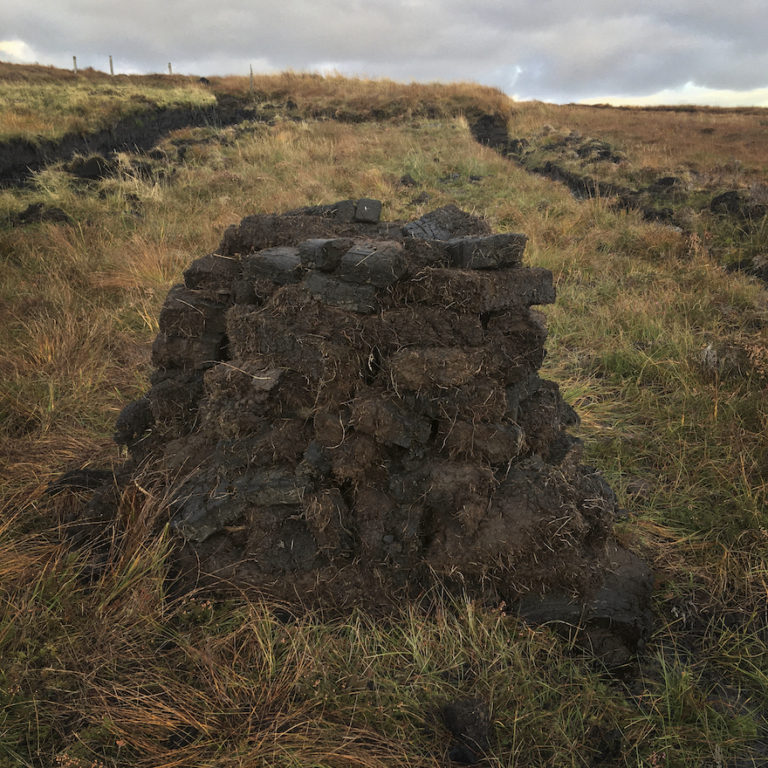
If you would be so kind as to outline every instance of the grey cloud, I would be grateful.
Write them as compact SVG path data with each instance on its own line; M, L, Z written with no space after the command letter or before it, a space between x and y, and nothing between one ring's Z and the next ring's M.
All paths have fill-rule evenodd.
M524 97L558 100L574 100L600 94L640 95L692 81L711 87L745 89L766 85L768 78L768 18L761 0L734 0L726 6L711 0L650 0L630 5L612 0L587 0L577 4L570 0L384 0L312 0L222 0L156 1L136 0L130 4L92 0L41 0L35 3L5 0L0 8L0 39L22 39L36 51L42 63L68 64L75 53L82 64L106 68L106 55L114 54L117 66L142 71L161 71L170 59L178 70L205 74L247 71L250 62L266 68L303 70L331 61L343 72L408 80L474 80L510 89Z

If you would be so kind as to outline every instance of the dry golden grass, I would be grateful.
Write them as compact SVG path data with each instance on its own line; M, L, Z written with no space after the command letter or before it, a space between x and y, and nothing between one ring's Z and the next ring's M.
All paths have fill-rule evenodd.
M0 140L19 137L29 140L56 139L68 133L85 133L109 126L117 119L165 106L200 106L213 104L217 93L260 102L294 102L295 108L306 117L331 117L353 121L424 116L431 118L455 116L464 112L491 112L508 115L512 101L499 90L472 83L433 84L405 84L387 80L354 79L340 76L289 72L276 75L255 75L252 90L249 77L210 77L210 86L201 85L196 77L156 75L117 75L113 77L91 69L80 71L77 76L71 71L33 65L12 65L0 63Z
M768 109L754 108L725 109L696 107L673 108L607 107L576 105L557 106L540 102L516 103L510 122L511 135L528 135L547 124L559 130L577 130L585 135L605 138L625 152L633 169L685 169L706 172L738 172L764 177L768 166Z
M142 75L121 75L111 76L105 72L89 68L79 69L76 76L72 70L34 64L14 64L0 61L0 80L10 82L22 82L30 84L38 84L42 83L66 85L82 80L95 84L114 82L129 81L137 83L144 83L150 86L163 86L169 83L177 86L186 84L191 79L187 76L158 74Z
M580 766L598 759L603 736L618 731L620 751L605 764L628 766L713 766L749 752L750 740L764 725L768 659L764 617L768 571L766 484L768 419L761 351L768 348L765 286L715 266L702 244L679 232L612 209L600 198L577 202L562 185L534 176L472 141L465 119L432 120L422 117L411 123L282 122L180 132L174 138L193 140L181 165L170 137L161 144L169 160L152 160L163 181L130 174L79 187L57 168L38 173L35 188L0 192L0 222L37 199L64 208L72 222L0 228L0 375L0 658L0 766L67 766L430 766L443 764L449 737L434 713L442 701L478 695L491 702L498 740L488 765ZM43 490L62 470L120 462L109 436L119 408L145 390L149 349L163 297L189 261L215 248L225 227L247 215L366 195L382 199L386 219L411 218L447 202L486 217L496 229L528 233L527 262L553 269L560 298L548 311L550 331L545 375L558 381L581 415L588 458L603 472L631 514L618 534L656 564L656 629L632 691L609 680L548 629L531 630L510 616L435 597L435 612L425 615L409 607L386 623L361 614L342 620L310 614L287 621L266 604L175 596L167 580L166 500L150 478L123 491L114 520L78 540L78 512L91 494L45 497ZM700 353L711 342L754 350L752 367L715 373L702 368ZM398 183L404 172L416 179L416 189ZM411 202L420 191L432 196L428 203Z
M245 96L252 96L260 100L294 101L301 112L309 117L330 116L359 119L423 116L433 118L455 116L463 111L476 113L482 111L507 115L512 107L512 100L498 89L471 83L401 83L386 79L347 78L340 75L325 75L287 72L276 75L254 75L252 91L249 77L214 77L210 80L217 91Z

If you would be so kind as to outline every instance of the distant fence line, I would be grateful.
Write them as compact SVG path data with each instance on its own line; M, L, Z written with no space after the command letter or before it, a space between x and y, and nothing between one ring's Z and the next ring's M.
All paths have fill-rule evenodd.
M72 59L73 61L73 73L77 76L78 72L77 55L73 55ZM110 75L114 77L114 69L113 56L109 54L109 65ZM168 62L167 66L169 75L173 75L172 63ZM251 69L251 77L252 75L252 67Z
M253 66L250 65L249 83L251 94L254 89L254 77ZM110 75L114 77L114 71L113 56L109 54L109 65ZM72 58L73 62L73 72L76 76L78 72L77 56L74 54ZM169 75L173 75L172 63L168 62L167 66Z

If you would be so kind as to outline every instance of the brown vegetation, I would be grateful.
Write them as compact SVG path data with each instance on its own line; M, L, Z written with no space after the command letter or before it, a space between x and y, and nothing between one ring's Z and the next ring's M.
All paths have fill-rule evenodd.
M718 171L728 174L740 173L764 179L768 165L768 109L754 108L726 108L689 107L673 108L632 107L605 107L569 104L560 106L537 102L516 103L510 123L510 135L526 135L548 124L559 130L576 130L585 135L605 138L626 154L632 170L652 169L656 171L681 169L712 173Z
M3 711L0 765L209 766L282 765L377 766L442 764L451 736L435 713L445 701L479 697L490 703L495 734L490 765L726 765L729 759L764 760L768 656L765 584L768 580L768 413L766 409L767 294L764 284L740 272L725 272L712 255L710 238L644 220L638 210L616 210L606 198L575 200L563 186L528 172L473 141L463 118L431 119L415 105L416 120L359 124L304 120L185 130L163 140L151 157L120 154L117 175L90 182L77 181L59 165L39 172L29 188L0 191L0 459L2 463L0 543L0 706ZM654 562L656 633L630 683L610 682L548 629L531 630L503 607L488 613L472 603L452 604L436 593L431 614L405 606L400 617L381 624L364 613L336 622L314 613L292 618L272 605L178 597L168 580L167 533L152 526L167 516L167 501L139 481L121 496L117 519L99 531L76 526L89 489L45 496L46 485L69 469L108 467L123 460L110 438L119 409L147 389L150 344L165 294L194 256L213 251L225 228L250 213L277 211L351 197L381 198L386 218L410 218L448 202L485 217L493 228L529 235L528 262L553 270L558 297L548 312L550 332L544 369L581 416L587 455L616 490L630 517L615 529L622 541ZM543 122L598 135L609 118L619 143L621 118L630 120L633 139L625 141L628 171L646 155L659 171L704 151L731 113L701 113L715 133L674 131L672 125L697 127L693 114L519 104L512 119L521 134L541 131ZM19 222L18 213L37 202L64 210L69 219ZM702 157L703 172L729 162L730 145L720 142L716 154ZM757 116L734 113L734 132ZM650 134L655 120L668 121L668 132Z
M91 69L82 70L76 75L71 71L33 65L20 66L0 63L0 140L20 138L34 143L42 139L59 139L68 134L81 134L111 127L115 121L128 115L139 114L161 107L176 106L201 106L214 103L214 96L197 82L197 78L155 75L141 76L117 75L113 77Z
M319 116L356 116L360 120L382 118L399 115L403 117L426 116L433 119L457 115L462 112L508 114L513 102L498 89L471 83L401 83L385 79L350 79L337 74L325 75L287 72L277 75L254 76L252 91L249 78L237 77L211 78L213 87L226 93L252 97L258 100L294 101L299 111L308 117Z

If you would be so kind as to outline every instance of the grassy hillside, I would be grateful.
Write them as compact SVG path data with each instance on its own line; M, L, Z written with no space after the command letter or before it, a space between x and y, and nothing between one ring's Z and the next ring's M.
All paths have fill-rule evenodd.
M761 113L631 111L509 103L498 92L471 86L409 86L289 74L256 80L257 99L287 105L292 118L220 128L184 129L166 137L149 156L119 154L116 173L98 181L78 181L59 164L38 172L29 187L0 190L0 463L0 766L443 766L451 739L437 712L445 701L478 697L490 703L496 738L488 766L760 766L768 759L768 591L768 324L765 283L719 266L742 241L723 235L730 218L711 219L720 229L655 222L600 195L579 200L565 188L474 142L462 113L495 111L509 116L511 136L544 137L576 131L616 145L625 155L610 172L632 181L633 174L668 175L690 160L714 176L731 161L732 144L714 142L704 153L701 137L759 132ZM385 219L411 218L448 202L487 218L496 230L528 233L527 262L554 271L559 301L547 310L550 332L544 375L557 381L580 415L588 460L601 470L629 512L619 536L654 565L656 632L638 665L617 679L547 628L530 628L513 616L435 595L432 613L404 605L401 615L385 620L361 613L344 620L313 614L291 618L275 606L196 595L176 596L167 586L169 535L151 531L165 501L139 485L126 489L113 528L70 536L89 492L45 496L45 486L67 468L117 466L122 458L110 439L117 412L147 387L150 347L164 295L191 260L215 248L224 229L245 215L362 196L382 199ZM50 104L70 103L72 87L118 88L104 75L90 85L52 79ZM734 183L743 189L766 183L767 165L757 158ZM214 93L249 93L248 79L212 81ZM19 216L33 203L64 212L60 220ZM48 107L29 98L37 126L45 124ZM1 70L0 94L24 81ZM160 80L129 85L150 99ZM103 115L114 108L105 89ZM570 157L581 173L595 171Z
M119 119L164 107L208 107L216 103L216 96L242 99L245 106L275 102L304 117L329 117L354 121L423 115L435 118L458 114L461 110L509 111L509 100L497 90L470 84L402 84L387 80L351 80L338 76L286 73L275 76L255 76L252 82L249 78L213 77L204 85L197 77L156 75L142 76L117 75L113 77L91 69L72 72L34 65L21 66L0 63L0 141L18 137L33 141L59 138L68 133L83 134L111 126Z
M80 71L77 76L70 72L37 66L15 66L0 62L0 141L18 137L34 143L42 139L58 139L67 134L84 134L110 127L119 119L157 108L172 107L203 107L216 103L213 94L194 78L154 76L110 76L91 70Z
M653 172L672 168L707 171L740 171L755 175L755 180L764 182L768 158L768 110L760 108L660 107L632 108L618 108L577 105L560 106L542 103L528 103L515 113L515 119L510 127L513 135L532 133L547 125L557 130L575 130L587 135L594 135L613 143L627 155L628 170Z

